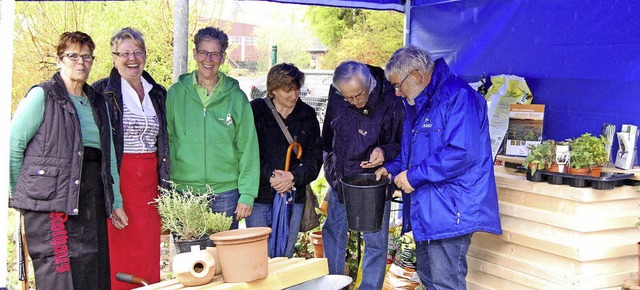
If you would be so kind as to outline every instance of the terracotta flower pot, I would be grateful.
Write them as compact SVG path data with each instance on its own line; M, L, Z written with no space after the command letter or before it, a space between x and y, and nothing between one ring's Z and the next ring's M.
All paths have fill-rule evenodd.
M181 284L185 286L196 286L208 283L212 280L216 273L216 263L210 252L203 250L199 250L197 251L187 252L176 255L173 260L172 267L174 275Z
M215 244L218 251L218 255L222 269L223 281L229 283L248 282L268 277L268 248L267 239L272 230L267 227L255 227L250 228L231 230L218 233L211 235L210 238Z
M569 167L569 172L570 174L579 175L589 175L590 173L590 168L586 167L582 168L577 168Z
M314 250L314 258L324 258L323 242L322 237L322 232L321 230L319 231L315 231L310 233L310 236L311 240Z
M600 177L601 175L602 170L602 166L593 166L590 168L591 174L591 176L596 177Z
M547 171L552 172L559 172L559 170L558 163L552 163L547 169Z

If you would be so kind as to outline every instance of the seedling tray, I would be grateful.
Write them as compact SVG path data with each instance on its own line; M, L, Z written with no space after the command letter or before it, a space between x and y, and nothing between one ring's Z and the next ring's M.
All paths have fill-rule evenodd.
M596 177L588 175L575 175L566 173L550 172L543 170L537 170L533 177L530 173L530 170L523 168L525 167L519 166L516 171L527 173L527 180L535 182L543 182L545 181L551 184L565 184L574 187L591 187L598 190L609 190L615 188L615 187L624 185L626 179L634 177L634 173L623 173L603 172L600 177Z

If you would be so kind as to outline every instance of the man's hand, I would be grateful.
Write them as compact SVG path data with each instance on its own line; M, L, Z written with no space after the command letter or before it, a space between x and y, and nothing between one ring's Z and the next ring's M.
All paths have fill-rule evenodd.
M124 229L127 225L128 227L128 218L123 208L118 208L113 210L111 219L114 226L119 229Z
M381 167L375 171L376 179L376 181L378 181L384 176L389 178L389 182L390 184L393 179L392 180L392 175L389 173L385 167Z
M374 168L380 166L384 163L384 154L383 150L379 147L376 147L372 152L370 156L368 161L362 161L360 165L363 168Z
M249 216L252 212L252 206L247 205L242 203L238 203L237 206L237 207L234 213L236 214L236 220L239 221Z
M290 192L294 185L294 177L291 172L280 170L274 170L272 175L270 179L270 183L272 188L283 195L287 192Z
M395 178L394 182L403 192L408 194L414 191L415 190L410 184L408 181L406 174L408 174L406 170L398 174Z

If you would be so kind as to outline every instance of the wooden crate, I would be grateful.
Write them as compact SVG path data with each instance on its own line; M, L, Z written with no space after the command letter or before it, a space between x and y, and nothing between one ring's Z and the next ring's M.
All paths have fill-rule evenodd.
M640 193L636 192L636 187L628 186L618 187L612 190L596 190L589 188L574 188L564 185L528 182L523 175L514 173L512 169L495 167L503 235L498 236L485 233L475 233L468 253L469 271L467 279L469 289L619 289L625 280L637 278L638 265L637 244L640 239L640 231L633 226L640 216Z

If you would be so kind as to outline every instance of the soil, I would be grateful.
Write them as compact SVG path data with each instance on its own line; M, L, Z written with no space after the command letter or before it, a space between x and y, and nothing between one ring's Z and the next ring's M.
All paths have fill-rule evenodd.
M361 179L356 179L350 182L349 183L349 184L357 186L372 186L377 184L378 182L374 179L367 178L363 178Z

